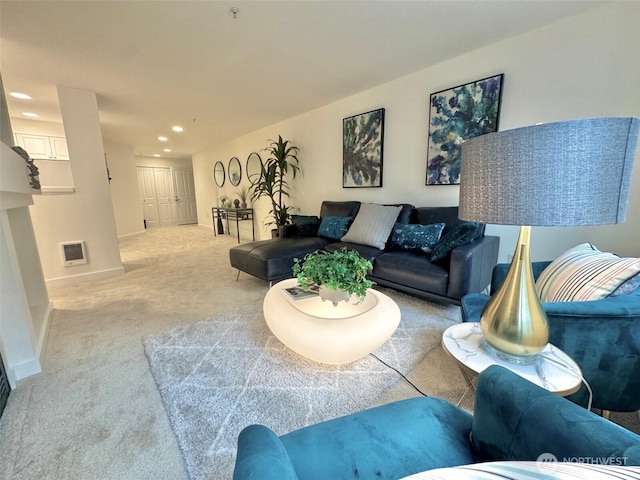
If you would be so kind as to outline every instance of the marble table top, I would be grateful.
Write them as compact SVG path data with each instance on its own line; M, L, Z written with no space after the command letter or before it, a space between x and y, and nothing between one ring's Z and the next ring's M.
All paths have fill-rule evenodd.
M549 343L538 355L534 363L528 365L511 363L495 356L486 349L484 338L481 332L479 323L470 322L457 324L450 327L444 332L442 339L443 348L461 365L478 374L491 365L499 365L550 391L563 395L570 395L579 389L582 375L581 370L574 360L557 347Z

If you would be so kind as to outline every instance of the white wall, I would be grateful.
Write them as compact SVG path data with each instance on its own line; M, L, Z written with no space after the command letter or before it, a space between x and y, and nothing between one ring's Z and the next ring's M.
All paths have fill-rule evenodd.
M104 145L109 170L111 178L110 186L111 196L118 238L129 236L144 232L143 210L140 201L138 191L136 166L133 148L127 145L106 141Z
M66 87L58 87L59 102L71 161L76 191L74 194L54 195L43 195L35 197L35 204L30 208L44 275L48 283L64 283L84 278L125 273L120 258L112 202L105 169L104 152L95 93ZM86 244L88 264L65 267L61 259L59 242L84 240Z
M408 202L417 206L457 205L459 186L425 186L429 93L499 73L505 73L500 120L501 130L543 122L601 116L640 116L640 62L637 55L640 42L640 2L614 2L537 30L520 35L445 62L220 145L216 145L193 157L200 224L208 226L211 208L221 193L231 194L234 190L227 183L219 192L212 179L213 164L220 159L226 166L231 156L238 156L244 166L248 154L267 145L266 140L281 134L300 148L300 159L305 177L294 182L293 202L304 214L317 214L322 200L358 200L380 202ZM342 189L342 118L382 107L386 109L384 147L383 188ZM627 222L621 225L583 228L534 228L532 236L532 260L552 258L577 242L591 241L602 249L612 250L624 255L640 256L640 165L635 166ZM487 233L501 235L500 261L506 261L514 246L517 235L517 227L488 226ZM265 217L269 207L262 203L256 207L258 220ZM263 239L268 236L267 229L258 229Z

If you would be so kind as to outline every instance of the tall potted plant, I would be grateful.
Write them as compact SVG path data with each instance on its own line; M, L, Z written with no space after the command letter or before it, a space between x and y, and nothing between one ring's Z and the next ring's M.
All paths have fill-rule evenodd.
M290 217L290 212L294 207L285 204L286 197L290 197L290 187L286 179L288 172L295 179L300 170L297 154L299 149L289 141L284 139L279 135L277 141L270 140L270 145L263 150L269 152L269 157L261 166L262 175L259 181L253 186L251 200L254 202L263 197L267 197L272 202L268 217L272 219L267 225L274 225L278 228L285 225Z

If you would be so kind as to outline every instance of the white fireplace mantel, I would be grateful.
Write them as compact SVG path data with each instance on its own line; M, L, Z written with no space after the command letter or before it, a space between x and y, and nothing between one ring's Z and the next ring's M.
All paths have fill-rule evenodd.
M4 143L0 141L0 225L1 229L0 246L0 350L11 388L16 388L16 382L41 371L40 357L52 310L45 283L28 206L33 204L32 191L29 181L28 170L24 159Z

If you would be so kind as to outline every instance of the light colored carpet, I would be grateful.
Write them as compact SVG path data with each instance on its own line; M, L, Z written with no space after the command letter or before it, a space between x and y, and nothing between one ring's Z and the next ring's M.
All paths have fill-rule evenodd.
M147 335L190 324L246 307L257 311L268 288L266 283L245 274L236 282L236 271L229 266L228 249L237 243L234 236L214 237L211 231L194 225L151 230L121 242L121 255L127 274L48 290L55 308L43 357L43 372L20 382L12 392L0 423L0 478L15 480L165 480L184 480L188 478L181 452L145 356L142 340ZM440 348L432 348L407 376L428 394L457 402L466 385L457 368ZM382 394L381 402L413 396L416 392L401 381ZM640 428L635 414L613 415L613 419L639 432ZM471 409L473 396L468 396L463 406Z
M244 308L204 321L148 336L144 343L151 367L182 450L191 479L198 480L231 478L238 434L247 424L258 423L267 425L279 435L304 426L371 407L379 403L383 393L402 380L400 375L371 356L347 365L337 366L324 365L305 359L284 346L270 331L265 322L261 308ZM390 290L384 291L399 304L402 316L399 327L390 339L375 352L376 356L403 372L409 372L429 351L439 348L443 330L458 321L458 308L431 304Z

